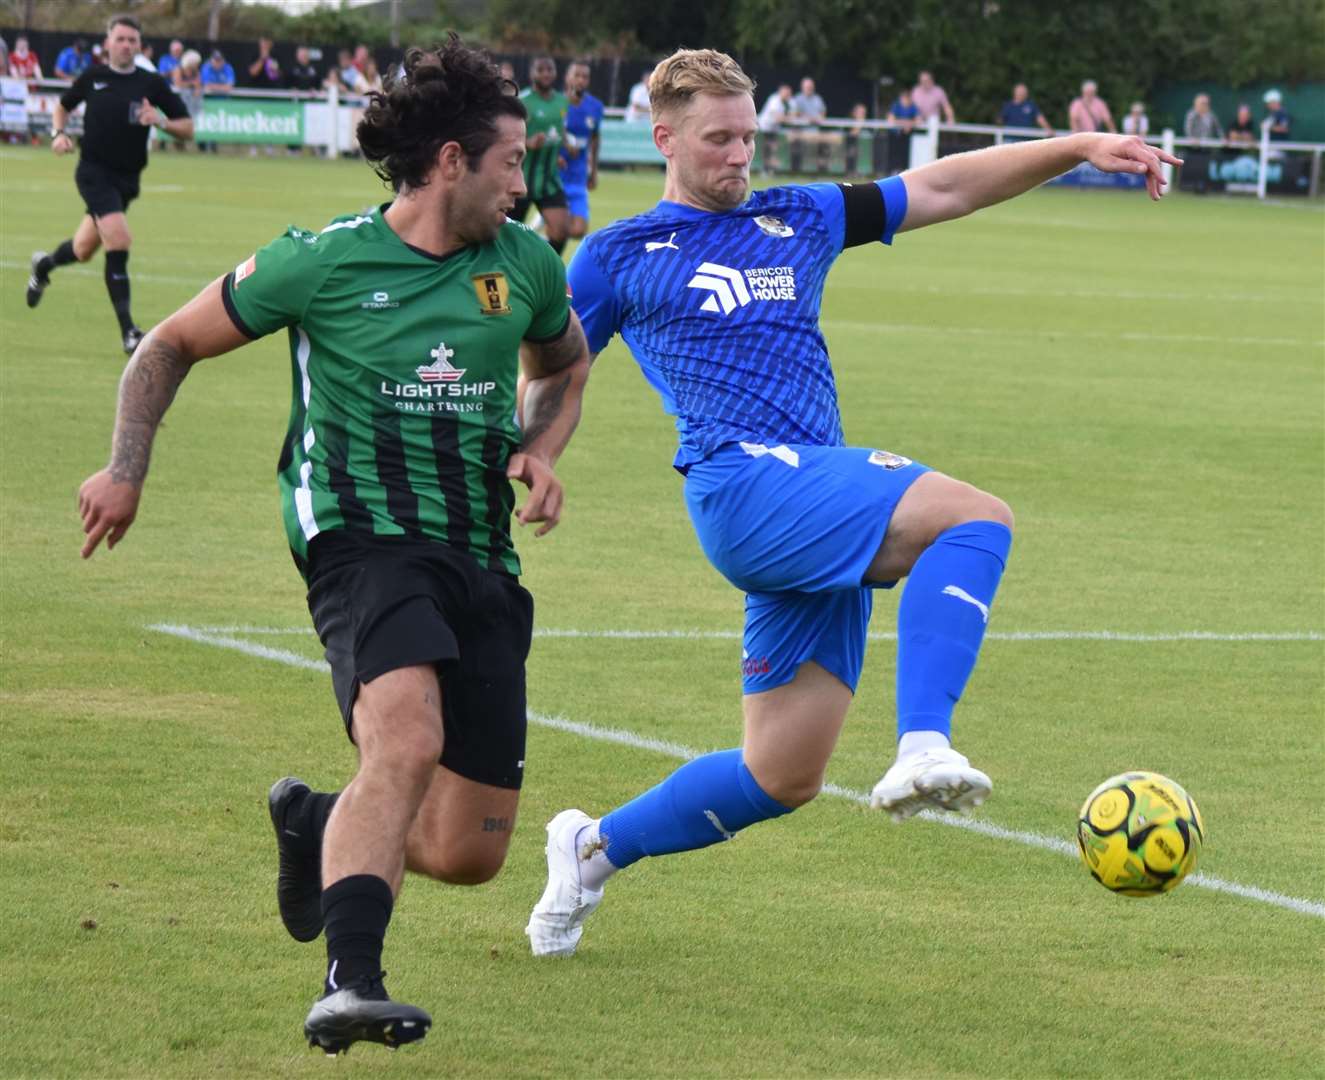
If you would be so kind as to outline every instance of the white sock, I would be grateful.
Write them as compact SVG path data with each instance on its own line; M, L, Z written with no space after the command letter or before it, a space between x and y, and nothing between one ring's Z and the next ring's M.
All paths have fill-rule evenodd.
M925 730L905 732L899 739L897 756L899 760L931 750L950 748L950 741L948 737L940 732Z
M604 883L619 869L607 858L599 836L599 820L583 827L576 834L575 847L582 885L585 889L595 892L602 891ZM592 855L587 859L582 856L586 849L592 849Z

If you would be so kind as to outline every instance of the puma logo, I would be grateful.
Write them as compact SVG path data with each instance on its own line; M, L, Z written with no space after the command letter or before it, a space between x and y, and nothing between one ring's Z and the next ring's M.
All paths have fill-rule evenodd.
M972 605L980 611L983 621L987 624L989 612L989 607L956 585L947 585L942 591L942 595L949 595Z
M679 251L679 247L673 242L677 231L673 231L667 242L646 242L645 247L647 254L658 250L668 248Z

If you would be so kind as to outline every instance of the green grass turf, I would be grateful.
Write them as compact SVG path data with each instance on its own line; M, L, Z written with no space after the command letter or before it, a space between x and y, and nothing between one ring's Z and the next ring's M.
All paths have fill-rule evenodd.
M321 973L321 947L293 944L276 919L265 787L284 772L338 786L353 770L325 676L151 632L150 622L306 627L301 585L283 546L273 474L291 383L280 335L194 370L162 430L139 520L121 548L81 563L74 492L105 461L121 357L98 261L62 271L36 313L21 302L29 252L69 236L78 214L70 160L13 148L0 153L0 663L0 1076L326 1076L327 1065L302 1046L298 1030ZM662 778L676 763L662 754L532 727L520 827L504 874L476 890L412 881L400 900L385 956L393 993L431 1009L438 1023L425 1043L396 1055L361 1046L337 1066L341 1076L1324 1076L1325 934L1321 918L1187 885L1157 901L1117 899L1063 855L920 821L902 827L831 796L715 849L643 863L615 881L573 961L534 962L520 930L542 885L542 822L568 804L599 813ZM1018 538L991 630L1322 632L1324 218L1319 206L1045 191L965 220L843 256L830 278L823 311L850 440L905 453L1002 495L1018 512ZM1162 770L1189 787L1207 818L1206 874L1322 902L1322 641L1132 642L991 640L958 714L958 744L997 781L981 820L1067 839L1080 801L1100 779L1130 766ZM741 598L705 564L684 516L668 420L619 341L596 364L581 429L561 465L569 500L561 528L522 549L542 628L738 630ZM291 222L313 227L384 196L362 163L157 155L132 213L134 309L148 326ZM708 750L739 740L738 641L538 638L528 667L532 709ZM830 780L866 791L890 759L892 646L876 642ZM607 175L593 205L599 223L648 206L660 191L656 173ZM308 634L250 639L317 656ZM896 595L878 600L875 630L893 629Z

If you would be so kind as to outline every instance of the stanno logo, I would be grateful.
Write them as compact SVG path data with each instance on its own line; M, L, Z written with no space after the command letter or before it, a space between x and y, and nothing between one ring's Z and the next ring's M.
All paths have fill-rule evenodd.
M361 303L361 309L374 310L394 309L400 307L400 302L391 300L388 291L374 291L369 299Z
M454 350L447 348L443 342L439 342L438 347L430 351L430 356L435 358L434 363L417 367L416 372L423 383L448 382L456 382L464 376L466 369L458 369L449 363L449 359L455 355Z

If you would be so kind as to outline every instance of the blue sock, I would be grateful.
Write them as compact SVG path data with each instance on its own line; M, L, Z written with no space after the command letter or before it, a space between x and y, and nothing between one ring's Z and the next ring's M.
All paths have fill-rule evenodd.
M897 701L898 737L910 731L936 731L950 736L952 712L974 668L985 631L988 613L1005 566L1012 539L1011 531L1003 524L990 521L972 521L946 530L920 555L909 576L901 600L898 619Z
M740 748L706 754L683 765L658 785L605 816L599 824L599 835L606 841L605 854L614 867L625 868L645 856L654 856L701 848L716 843L753 824L792 812L763 791L744 762Z

